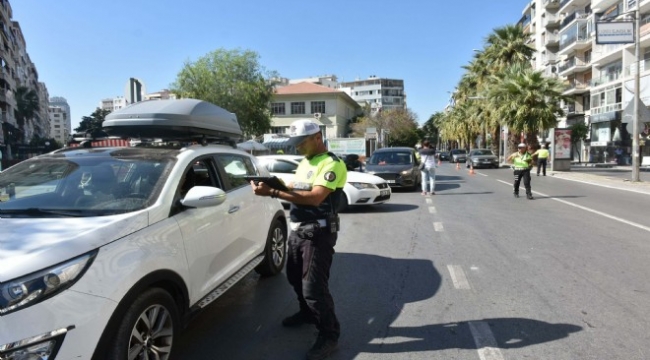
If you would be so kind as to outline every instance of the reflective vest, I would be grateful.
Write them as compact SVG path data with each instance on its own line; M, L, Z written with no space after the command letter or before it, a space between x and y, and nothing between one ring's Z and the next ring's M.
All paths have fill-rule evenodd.
M530 166L528 162L525 160L532 159L532 157L527 151L523 154L517 152L513 160L513 164L516 169L526 169Z
M537 154L539 159L545 159L549 157L549 151L546 149L540 149L536 151L536 155Z

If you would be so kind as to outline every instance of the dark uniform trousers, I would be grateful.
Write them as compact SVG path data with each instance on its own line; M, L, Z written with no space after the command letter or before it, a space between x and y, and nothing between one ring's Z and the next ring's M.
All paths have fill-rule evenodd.
M514 193L518 195L519 191L520 183L523 178L525 190L528 195L532 194L531 187L531 168L527 169L514 169Z
M544 170L543 171L543 175L545 176L546 175L547 159L548 158L539 158L537 164L537 175L541 174L540 173L540 169Z
M335 244L337 240L337 233L331 233L327 231L322 231L315 233L310 237L301 234L297 231L292 231L288 240L288 256L286 268L288 280L298 297L301 311L312 316L319 331L319 335L336 340L340 337L340 325L334 311L334 303L328 285Z

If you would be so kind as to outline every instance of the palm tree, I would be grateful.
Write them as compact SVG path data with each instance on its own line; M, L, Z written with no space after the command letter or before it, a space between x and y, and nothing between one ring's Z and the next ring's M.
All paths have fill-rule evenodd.
M15 91L15 96L17 105L14 114L19 128L23 134L20 141L24 141L24 129L27 122L31 120L40 109L40 104L38 95L36 91L30 88L23 86L19 86Z
M541 71L536 71L525 65L515 64L505 69L502 74L494 75L493 81L494 85L490 90L490 96L495 107L495 114L505 120L505 124L516 134L524 132L529 145L537 145L537 135L540 130L555 127L557 123L557 117L564 114L559 102L567 98L561 94L565 87L561 82L554 78L545 77ZM516 137L512 142L517 142Z

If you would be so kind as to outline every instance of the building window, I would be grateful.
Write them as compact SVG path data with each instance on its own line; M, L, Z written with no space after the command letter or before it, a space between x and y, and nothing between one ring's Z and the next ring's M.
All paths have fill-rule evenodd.
M317 113L325 113L325 101L312 101L311 104L311 112L312 114Z
M305 103L303 102L292 102L291 105L291 114L305 114Z
M62 126L58 125L54 125L54 128L59 128Z
M276 134L283 134L287 133L288 127L284 126L275 126L271 127L271 133Z
M271 107L271 111L273 115L284 115L286 114L285 107L285 103L281 102L279 103L272 103Z
M52 115L55 117L60 117L60 114L56 113Z

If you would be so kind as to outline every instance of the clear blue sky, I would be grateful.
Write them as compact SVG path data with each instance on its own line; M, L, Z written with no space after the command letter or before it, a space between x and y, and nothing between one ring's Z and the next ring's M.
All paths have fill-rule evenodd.
M39 72L39 80L46 83L51 96L65 96L71 108L73 128L77 127L81 117L91 115L102 99L123 95L126 82L131 76L141 79L150 93L169 87L184 64L219 48L252 50L258 52L263 68L277 71L285 78L301 78L333 73L341 82L371 76L404 79L408 106L423 124L433 113L443 109L463 72L461 67L471 60L474 49L481 49L485 39L494 28L517 23L527 0L468 1L424 0L385 1L353 0L306 1L302 0L249 1L189 0L180 1L122 0L103 2L79 0L11 0L14 20L20 23L27 45L27 51Z

